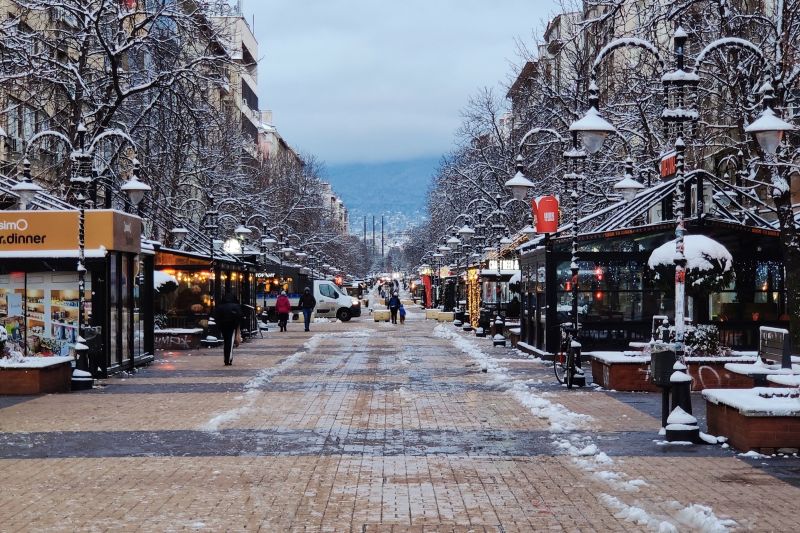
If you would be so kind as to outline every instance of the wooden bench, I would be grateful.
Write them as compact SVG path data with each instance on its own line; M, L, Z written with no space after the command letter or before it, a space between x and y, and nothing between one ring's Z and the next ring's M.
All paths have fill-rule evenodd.
M765 387L769 385L767 377L771 375L790 375L800 373L798 365L792 367L789 332L784 329L761 326L760 330L758 355L754 364L725 364L725 370L751 378L755 387ZM777 360L781 361L780 365L770 363Z
M768 360L781 361L781 368L791 368L791 355L790 338L788 330L779 328L773 328L763 326L759 328L759 357L764 360Z

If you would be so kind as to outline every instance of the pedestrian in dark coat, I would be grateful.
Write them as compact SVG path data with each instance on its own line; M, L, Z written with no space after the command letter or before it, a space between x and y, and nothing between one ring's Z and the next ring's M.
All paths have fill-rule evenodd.
M222 303L215 307L212 315L221 332L223 339L223 352L225 365L232 365L232 349L236 332L243 314L241 306L232 294L226 294Z
M312 293L310 288L306 287L299 303L304 316L304 324L306 332L310 331L310 322L311 316L317 303L315 298Z
M397 319L398 311L401 305L401 302L396 292L392 294L392 295L388 302L388 306L390 311L391 317L391 321L393 324L397 324Z
M280 331L284 332L287 331L288 318L291 311L291 303L285 291L281 291L281 293L278 297L276 303L276 310Z

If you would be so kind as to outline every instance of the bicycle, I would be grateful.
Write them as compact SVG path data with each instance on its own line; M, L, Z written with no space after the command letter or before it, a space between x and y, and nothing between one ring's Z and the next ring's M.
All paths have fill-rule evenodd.
M561 340L559 352L554 357L553 362L555 375L560 385L566 384L569 390L576 384L582 387L585 383L584 373L581 367L581 345L575 336L576 330L572 323L561 325Z

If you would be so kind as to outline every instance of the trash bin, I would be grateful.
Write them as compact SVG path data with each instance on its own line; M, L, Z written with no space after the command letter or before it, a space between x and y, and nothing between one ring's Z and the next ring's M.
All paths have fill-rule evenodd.
M661 346L655 345L651 353L650 372L652 381L656 386L665 387L670 387L670 377L673 372L673 366L676 360L676 355L674 351L669 349L665 346Z

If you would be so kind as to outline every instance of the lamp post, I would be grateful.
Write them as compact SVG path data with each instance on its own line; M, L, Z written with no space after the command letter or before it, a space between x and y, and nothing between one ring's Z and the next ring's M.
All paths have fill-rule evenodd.
M209 191L207 196L208 202L208 207L205 214L205 218L204 229L209 237L210 241L209 256L210 260L209 264L210 268L210 284L211 310L213 311L215 305L217 285L216 280L215 247L215 243L218 226L218 212L216 208L214 193Z
M589 87L589 95L588 100L589 108L584 116L571 124L569 129L572 134L572 149L564 153L564 157L572 163L572 171L565 175L565 180L572 200L571 257L570 263L572 290L572 317L574 330L577 337L579 327L578 296L579 273L578 254L579 187L585 178L580 172L581 163L585 160L588 154L595 154L600 150L605 139L610 134L617 130L599 114L599 90L593 78ZM579 134L585 151L578 147L578 138Z

